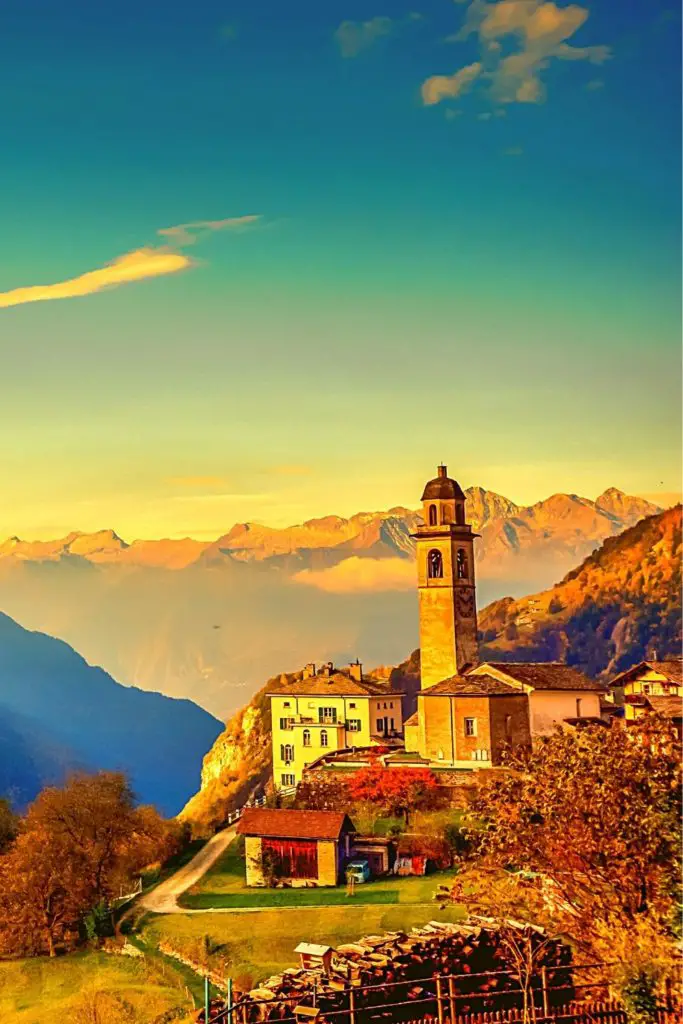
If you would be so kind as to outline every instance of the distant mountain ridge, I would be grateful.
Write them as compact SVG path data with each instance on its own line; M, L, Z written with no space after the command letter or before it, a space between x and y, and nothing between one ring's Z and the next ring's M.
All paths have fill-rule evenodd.
M202 755L221 730L221 723L189 700L177 700L119 684L100 668L89 665L62 640L26 630L6 615L0 614L0 796L7 795L20 807L34 798L43 785L62 782L67 773L75 769L125 770L140 801L155 804L167 814L176 814L196 788Z
M311 660L346 663L361 653L369 664L395 664L417 640L416 583L412 537L421 514L401 506L378 512L361 512L351 517L327 516L281 530L249 522L235 525L215 541L175 540L125 541L111 529L88 535L75 533L55 541L27 542L14 538L0 545L0 608L30 628L61 637L92 662L133 685L191 699L223 718L245 703L263 679ZM656 508L650 503L609 488L595 502L575 495L557 494L525 508L496 493L475 487L467 489L468 516L480 538L476 543L479 606L508 593L514 597L548 587L601 544Z
M194 564L214 564L223 557L241 561L281 560L322 550L341 556L364 553L371 557L411 557L414 549L409 535L420 520L420 511L396 506L386 511L360 512L348 518L331 515L284 528L276 528L250 522L239 523L213 542L203 542L192 538L124 541L114 530L108 529L89 534L73 532L61 539L42 541L25 541L15 536L0 544L0 557L32 561L50 561L70 557L78 557L97 564L111 563L179 569ZM571 519L570 534L587 541L614 534L661 509L644 499L627 495L615 488L609 488L594 501L571 494L555 494L530 506L519 506L503 496L480 487L471 487L466 490L468 520L476 531L484 530L482 549L495 552L499 549L520 550L541 532L567 538L566 521Z

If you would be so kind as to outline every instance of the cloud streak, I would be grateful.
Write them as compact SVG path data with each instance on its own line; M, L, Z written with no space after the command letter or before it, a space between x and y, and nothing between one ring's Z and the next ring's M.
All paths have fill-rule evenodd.
M0 309L29 303L86 296L145 279L177 273L194 265L195 261L180 250L194 244L207 234L222 230L240 230L254 224L260 218L255 215L211 221L198 221L162 229L156 233L167 242L162 245L142 247L117 257L102 267L59 282L45 285L29 285L0 293Z
M425 105L432 105L442 100L459 96L470 86L475 78L489 83L491 98L498 103L542 103L547 95L541 74L553 60L578 61L601 64L611 56L609 47L602 45L576 47L567 42L585 23L589 14L587 9L576 4L560 7L551 0L472 0L468 8L463 28L456 35L449 37L449 41L463 41L473 34L477 35L481 51L480 61L462 68L451 75L432 76L422 84L422 97Z

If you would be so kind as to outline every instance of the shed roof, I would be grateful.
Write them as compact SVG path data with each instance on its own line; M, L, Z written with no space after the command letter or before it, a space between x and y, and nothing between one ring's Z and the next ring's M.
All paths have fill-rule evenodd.
M562 690L569 691L582 690L602 693L606 690L605 686L591 679L577 669L559 662L486 662L471 673L477 675L481 672L485 672L486 668L491 668L517 682L537 690Z
M683 718L683 698L675 696L668 696L646 695L644 698L645 701L655 713L671 719Z
M337 840L343 831L354 831L353 823L345 813L333 811L297 810L260 808L248 808L243 812L237 827L237 832L243 835L276 838L289 838Z

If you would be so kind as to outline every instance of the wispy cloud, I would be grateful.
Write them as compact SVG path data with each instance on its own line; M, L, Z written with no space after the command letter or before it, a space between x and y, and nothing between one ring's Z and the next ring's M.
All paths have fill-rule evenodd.
M412 12L405 17L396 19L384 16L377 16L364 22L344 21L340 24L334 34L342 56L346 58L353 58L373 44L379 38L393 34L403 26L408 24L423 21L422 15Z
M412 561L398 558L376 559L353 556L329 568L317 571L313 570L303 570L292 577L297 583L334 593L351 593L411 590L415 585L415 567Z
M604 45L572 46L567 42L585 23L589 15L588 9L575 4L560 7L551 0L472 0L467 10L464 27L448 41L463 41L474 33L478 38L481 53L480 61L463 68L451 75L432 76L423 83L422 94L425 105L431 105L444 99L456 97L464 91L460 76L465 73L465 89L476 79L489 84L491 97L496 103L540 103L545 99L546 91L541 75L553 60L585 61L599 65L610 57L610 48ZM472 75L472 68L478 68L476 75Z
M520 146L512 146L503 150L503 155L510 157L518 157L524 154L523 148Z
M391 18L379 16L364 22L343 21L335 32L335 38L339 46L342 56L348 58L357 56L363 50L369 47L380 37L389 35L394 30L394 22Z
M53 284L24 286L0 293L0 309L28 303L84 296L149 278L176 273L194 265L194 260L180 250L194 244L207 234L221 230L240 230L254 224L259 218L256 214L242 217L211 221L198 221L162 229L156 233L167 242L161 245L143 247L116 257L104 266Z
M222 476L202 475L171 477L167 482L173 486L191 489L198 488L220 487L224 489L228 484L227 478Z

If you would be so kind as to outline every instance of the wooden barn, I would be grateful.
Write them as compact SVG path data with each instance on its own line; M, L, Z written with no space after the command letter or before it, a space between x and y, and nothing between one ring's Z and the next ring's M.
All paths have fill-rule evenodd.
M245 837L246 881L248 886L272 886L284 884L294 886L336 886L341 879L344 866L351 854L354 825L344 812L329 811L250 808L245 811L237 827L237 832Z

